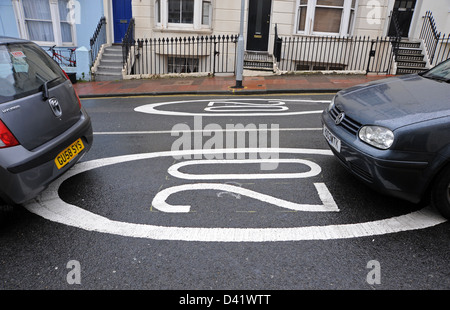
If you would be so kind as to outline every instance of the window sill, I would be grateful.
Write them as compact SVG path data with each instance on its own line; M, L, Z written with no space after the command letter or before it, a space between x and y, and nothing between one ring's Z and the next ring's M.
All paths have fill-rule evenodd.
M303 33L294 33L294 36L303 37L327 37L342 38L346 38L353 37L350 35L344 35L337 33L313 33L309 34Z
M210 28L195 29L192 27L185 27L181 28L175 27L161 28L161 26L155 26L154 28L154 32L167 33L181 33L185 34L188 33L201 34L208 35L213 33L213 30Z

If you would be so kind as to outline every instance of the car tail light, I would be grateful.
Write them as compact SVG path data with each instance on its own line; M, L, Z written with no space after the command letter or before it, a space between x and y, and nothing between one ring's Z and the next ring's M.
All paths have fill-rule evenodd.
M62 71L67 79L70 80L69 76L67 74L63 69Z
M74 92L78 101L78 103L81 110L82 105L81 104L81 103L80 99L76 91L75 90L74 88Z
M19 145L19 143L12 133L9 130L0 119L0 148L12 147L13 146Z

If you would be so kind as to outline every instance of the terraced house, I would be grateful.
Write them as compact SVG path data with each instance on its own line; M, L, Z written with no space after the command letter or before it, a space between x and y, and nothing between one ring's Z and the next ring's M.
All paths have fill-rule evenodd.
M449 57L450 9L450 0L176 0L4 0L0 0L0 33L31 39L44 46L54 45L68 49L86 47L90 55L89 64L94 79L142 78L166 74L236 74L239 38L244 40L244 70L274 73L315 70L360 72L374 74L402 74L422 71ZM44 29L51 26L55 37L47 42L33 33L38 29ZM67 4L74 3L79 5L80 10L70 14L78 23L69 23L65 20ZM50 14L38 9L32 16L27 7L32 3L39 2ZM36 31L41 36L48 32Z
M132 23L125 41L124 76L145 77L160 74L201 73L206 74L234 74L237 49L236 42L242 26L242 36L245 42L244 69L277 72L313 70L351 71L380 74L401 74L421 71L448 57L448 34L450 30L450 1L446 0L247 0L141 0L132 2Z

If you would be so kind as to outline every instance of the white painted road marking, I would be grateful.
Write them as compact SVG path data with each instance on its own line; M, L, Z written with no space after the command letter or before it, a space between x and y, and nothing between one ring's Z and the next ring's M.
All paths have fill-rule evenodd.
M216 102L214 101L209 102L207 107L204 110L208 112L270 112L275 112L286 111L290 109L285 105L285 102L279 101L274 101L270 100L263 103L252 103L247 101L243 102L226 100ZM218 104L220 106L213 106ZM255 100L260 100L259 98Z
M145 135L150 134L148 135L155 134L171 134L175 131L171 130L165 130L160 131L132 131L110 132L94 132L94 135ZM263 130L269 132L273 131L286 132L291 131L295 132L312 131L322 131L324 128L274 128L270 127ZM262 130L258 128L249 128L241 129L237 128L229 129L220 129L218 128L213 130L216 132L224 132L222 133L231 132L238 132L236 133L243 132L245 133L250 132L258 132ZM178 133L203 133L206 131L203 129L199 130L177 130Z
M227 102L235 104L235 111L237 111L236 99L225 100L227 99L207 100L179 101L148 104L133 109L137 112L160 115L181 116L279 116L300 115L319 114L323 112L323 110L289 112L285 112L289 109L281 109L278 111L274 111L270 104L265 104L264 112L257 112L253 109L250 109L250 112L239 113L227 112L218 113L209 111L196 113L197 112L169 111L156 109L164 106L178 104L201 103L205 103L206 110L211 103L212 102L218 102L225 103ZM305 100L283 100L292 103L328 103L331 101ZM250 105L249 101L261 102L262 101L267 102L267 99L242 99L246 101L240 103ZM277 101L277 99L273 99L269 101Z
M190 212L190 205L169 205L166 201L170 195L183 191L200 190L210 190L225 191L248 197L283 208L296 211L315 212L338 212L339 210L331 195L326 187L323 183L314 183L323 205L299 204L277 198L233 185L213 183L198 183L194 184L186 184L165 189L157 193L153 200L152 205L155 208L161 211L169 213L185 213Z
M233 159L229 160L214 159L210 160L194 160L186 161L175 164L168 168L168 173L175 177L190 180L203 180L238 179L279 179L306 178L316 176L321 172L320 166L313 162L308 160L296 159L250 159L238 160ZM267 163L274 163L278 164L283 163L292 163L305 165L309 167L309 171L297 173L263 173L247 174L249 173L241 174L191 174L180 172L179 169L183 167L194 165L205 165L236 164L251 164L256 163L262 164Z
M169 152L161 152L129 155L100 159L79 163L54 183L35 200L25 205L28 210L51 221L91 231L138 238L145 238L157 240L170 240L216 242L262 242L341 239L380 235L422 229L435 226L448 221L434 210L428 207L421 210L400 216L381 220L361 223L335 225L280 228L213 228L167 227L114 221L65 202L58 196L58 190L62 182L77 174L94 169L116 164L138 160L198 154L250 152L260 153L259 149L224 149L222 150L196 150ZM329 150L299 149L279 148L276 152L292 154L333 155Z

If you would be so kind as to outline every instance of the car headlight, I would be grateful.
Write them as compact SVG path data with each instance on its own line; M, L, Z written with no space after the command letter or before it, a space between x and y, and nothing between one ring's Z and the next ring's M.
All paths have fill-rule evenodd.
M389 149L392 145L394 141L394 133L390 130L384 127L376 126L365 126L360 129L359 134L359 138L370 145L384 150Z

